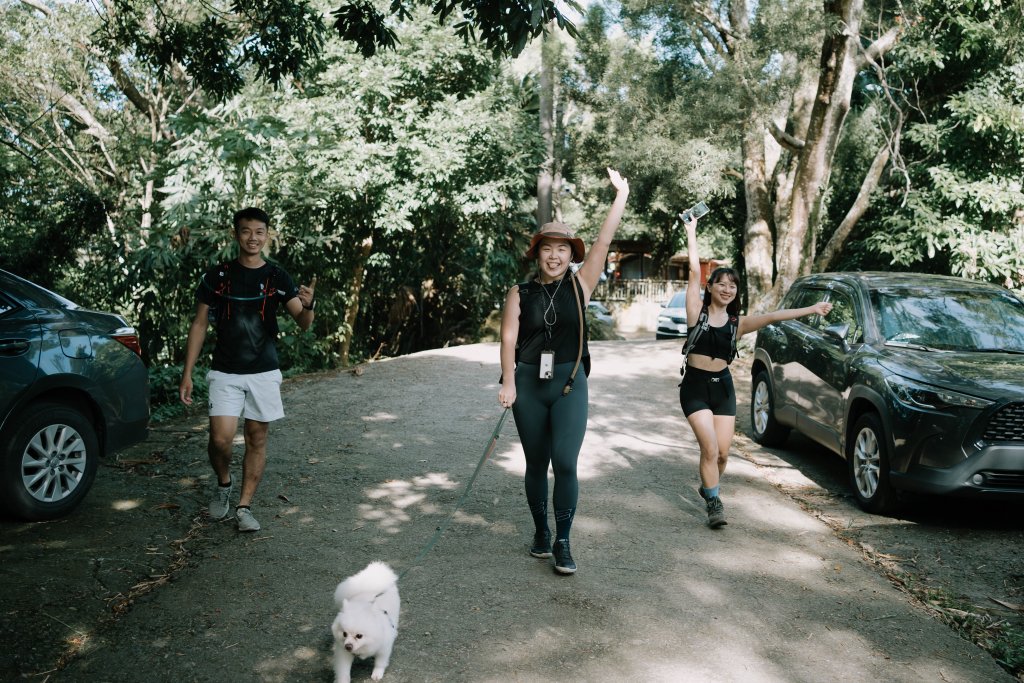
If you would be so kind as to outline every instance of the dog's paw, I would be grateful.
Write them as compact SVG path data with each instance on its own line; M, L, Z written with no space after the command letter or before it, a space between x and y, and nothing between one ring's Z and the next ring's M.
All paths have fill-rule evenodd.
M372 680L376 681L380 681L384 675L385 669L381 668L379 669L375 668L371 675Z

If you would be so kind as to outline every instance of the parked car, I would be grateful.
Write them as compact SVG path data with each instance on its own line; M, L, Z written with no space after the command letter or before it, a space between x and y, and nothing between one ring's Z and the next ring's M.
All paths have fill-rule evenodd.
M667 302L663 304L657 320L656 339L660 340L665 339L685 338L687 334L686 292L682 291L674 294Z
M783 308L803 307L824 299L834 304L830 314L772 324L758 332L752 368L751 421L755 440L766 445L782 445L792 428L845 457L854 497L865 510L881 514L896 511L900 491L1024 501L1024 303L1009 291L995 285L946 276L886 273L830 273L797 279L782 304Z
M101 454L110 453L146 438L149 416L148 374L140 356L141 349L136 331L119 315L86 310L55 293L0 269L0 504L7 513L28 520L52 519L68 514L83 500L93 482Z
M601 323L614 327L615 323L610 311L602 302L592 300L588 304L588 311Z

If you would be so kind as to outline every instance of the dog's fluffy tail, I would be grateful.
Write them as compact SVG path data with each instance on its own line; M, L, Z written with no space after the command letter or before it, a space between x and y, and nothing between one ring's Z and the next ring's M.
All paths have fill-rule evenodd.
M350 599L360 595L372 597L387 590L396 584L398 577L388 564L380 561L375 561L356 574L347 578L337 586L334 596L336 603L340 610L343 600Z

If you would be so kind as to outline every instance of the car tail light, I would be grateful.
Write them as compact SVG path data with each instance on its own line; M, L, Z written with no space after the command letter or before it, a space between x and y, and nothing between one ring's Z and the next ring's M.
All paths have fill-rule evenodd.
M141 360L142 352L139 337L135 329L130 327L116 329L111 335L112 338L119 342L138 355Z

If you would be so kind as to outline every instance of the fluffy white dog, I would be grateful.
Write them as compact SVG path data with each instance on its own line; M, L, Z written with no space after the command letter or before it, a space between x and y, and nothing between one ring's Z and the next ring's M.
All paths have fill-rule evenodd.
M351 683L351 666L355 658L374 658L374 666L371 678L375 681L381 680L388 665L397 632L400 608L400 599L397 587L397 575L385 562L372 562L365 569L341 582L335 590L334 598L339 611L332 625L334 641L334 663L336 683Z

